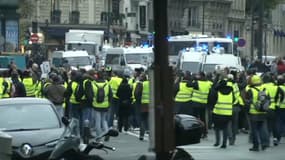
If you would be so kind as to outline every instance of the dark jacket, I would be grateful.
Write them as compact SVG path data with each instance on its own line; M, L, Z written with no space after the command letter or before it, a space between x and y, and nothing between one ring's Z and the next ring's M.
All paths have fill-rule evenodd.
M62 84L55 82L53 82L53 83L49 85L45 88L44 88L43 92L44 96L48 99L55 105L62 105L64 102L64 97L66 89L65 88Z
M84 75L82 80L79 85L78 92L76 93L76 97L77 101L81 102L83 106L92 106L93 96L94 96L93 91L92 83L93 79L90 75ZM82 99L83 96L87 97L85 98L87 99ZM84 83L85 80L88 80L85 84Z
M119 105L125 107L131 106L130 105L132 101L132 90L130 86L127 81L123 82L125 81L123 80L118 89L117 94L117 95L119 99Z
M24 84L17 79L19 78L12 78L12 83L15 89L14 95L11 96L13 97L26 97L26 90Z

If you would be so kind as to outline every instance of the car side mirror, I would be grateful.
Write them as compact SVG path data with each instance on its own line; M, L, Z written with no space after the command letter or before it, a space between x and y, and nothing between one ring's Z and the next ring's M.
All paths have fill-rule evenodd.
M70 122L69 119L65 116L63 117L62 117L61 121L62 119L62 121L65 126L68 126Z

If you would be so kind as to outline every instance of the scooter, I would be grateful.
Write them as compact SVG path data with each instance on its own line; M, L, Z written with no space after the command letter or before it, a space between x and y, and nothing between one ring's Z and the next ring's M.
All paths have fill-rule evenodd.
M106 151L106 149L109 150L113 151L117 150L113 147L110 147L105 145L101 142L99 140L104 137L107 136L115 137L119 134L117 130L111 129L109 130L105 133L101 135L96 137L95 140L91 141L86 144L83 143L80 136L79 127L79 123L77 119L70 119L70 120L63 116L62 121L65 126L65 130L49 157L49 160L100 160L104 160L104 159L97 155L90 155L90 153L93 149L97 149Z

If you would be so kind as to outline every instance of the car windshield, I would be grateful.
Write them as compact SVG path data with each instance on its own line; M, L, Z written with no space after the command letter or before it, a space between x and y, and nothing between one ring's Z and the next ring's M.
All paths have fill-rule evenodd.
M65 58L71 66L84 66L92 64L90 62L90 61L89 57L67 57L69 58Z
M1 105L0 108L0 131L3 130L15 130L20 129L24 130L35 129L42 129L59 128L60 126L59 120L56 114L51 105L47 104L16 104L18 105L13 104L9 104L7 105Z
M147 62L149 63L153 60L151 60L152 58L151 53L141 54L143 53L139 54L141 53L136 53L132 54L126 54L126 58L127 64L140 64L147 63Z
M204 72L209 73L211 73L215 71L215 68L217 64L204 64L203 68L204 70Z
M189 71L193 73L198 73L200 71L201 63L197 62L183 62L182 66L182 70L185 71Z

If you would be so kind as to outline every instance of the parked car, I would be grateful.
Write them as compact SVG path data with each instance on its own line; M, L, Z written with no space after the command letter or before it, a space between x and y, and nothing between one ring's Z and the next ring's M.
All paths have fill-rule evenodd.
M24 98L16 98L0 99L0 132L4 132L12 136L12 160L31 159L36 159L43 160L47 159L57 143L59 139L64 131L64 125L62 125L61 119L57 113L54 106L51 102L46 99L34 98L30 98L26 97Z

